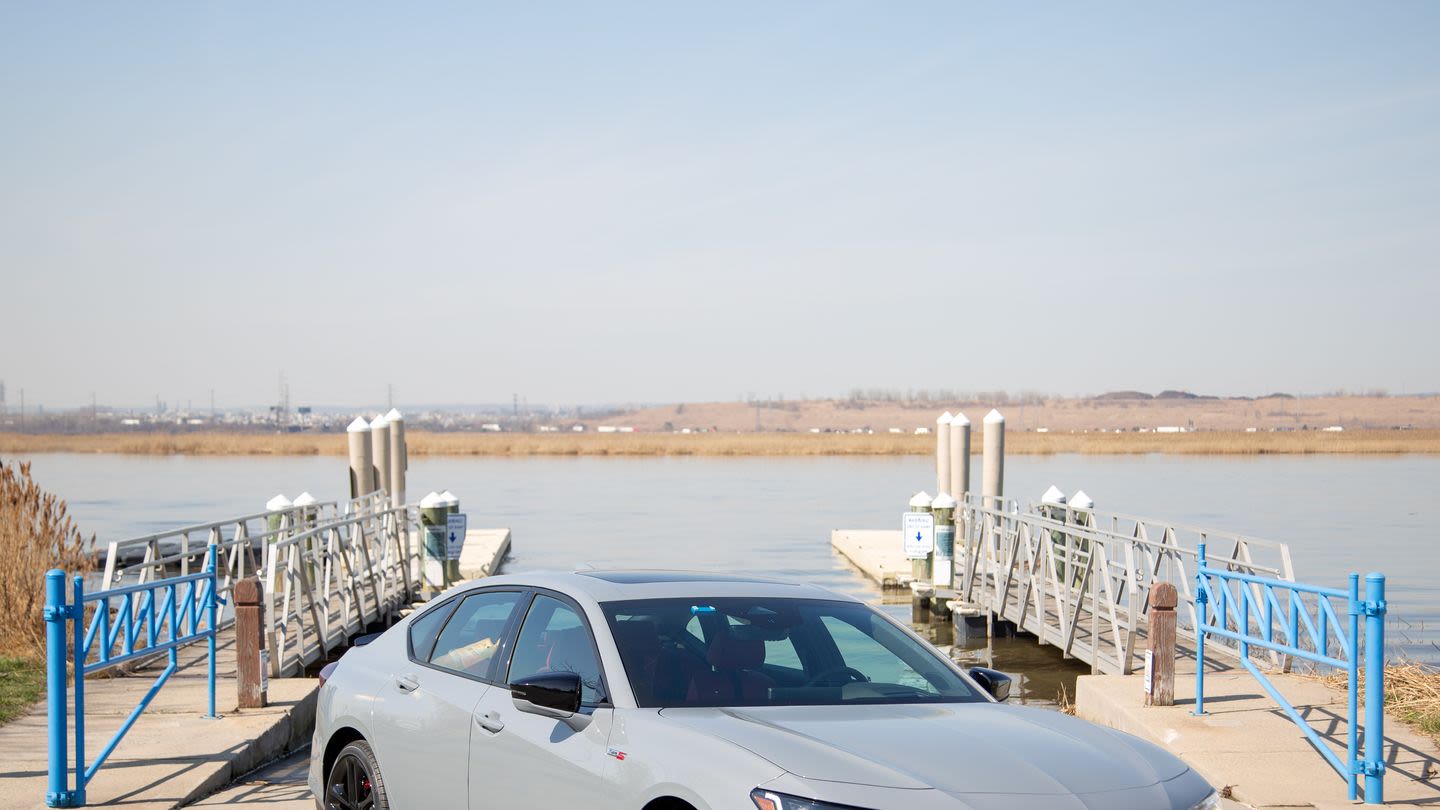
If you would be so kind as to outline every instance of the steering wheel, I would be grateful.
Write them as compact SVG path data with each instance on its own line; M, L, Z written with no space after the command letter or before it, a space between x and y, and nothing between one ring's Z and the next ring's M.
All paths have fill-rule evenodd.
M849 683L860 683L869 682L869 678L854 668L847 666L836 666L819 673L806 682L806 686L815 686L824 683L828 685L843 686ZM847 679L840 683L828 684L832 676L838 676L843 674Z

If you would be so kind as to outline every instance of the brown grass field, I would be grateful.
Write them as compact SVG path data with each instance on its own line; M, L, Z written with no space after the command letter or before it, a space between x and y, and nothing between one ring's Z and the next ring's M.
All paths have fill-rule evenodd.
M411 456L872 456L925 455L934 452L934 435L888 434L730 433L537 434L443 433L412 431L408 436ZM1315 431L1263 433L1205 432L1178 434L1130 433L1057 433L1009 432L1006 438L1008 453L1027 455L1070 453L1105 455L1142 454L1216 455L1315 454L1440 454L1440 430L1426 430L1356 430L1334 433ZM49 452L104 453L154 455L345 455L345 434L246 434L234 433L49 435L0 433L0 455L19 456ZM981 452L978 431L971 445L975 454Z

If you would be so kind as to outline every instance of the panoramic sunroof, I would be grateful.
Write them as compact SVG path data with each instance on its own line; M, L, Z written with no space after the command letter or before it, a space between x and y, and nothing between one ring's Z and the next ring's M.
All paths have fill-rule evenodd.
M779 581L756 577L749 577L699 572L671 571L580 571L579 574L618 584L641 584L695 582L722 582L743 583L747 582L771 584L788 584Z

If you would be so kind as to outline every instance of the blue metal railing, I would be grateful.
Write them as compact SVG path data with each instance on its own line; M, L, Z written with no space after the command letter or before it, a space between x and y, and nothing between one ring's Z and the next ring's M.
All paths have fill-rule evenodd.
M73 577L71 602L66 603L65 571L51 570L46 575L47 671L49 751L49 776L46 804L51 807L84 807L88 783L178 667L178 647L203 639L208 641L208 717L216 717L216 684L217 570L218 547L212 544L207 551L203 572L86 594L83 577ZM85 763L85 676L159 653L168 653L168 664L92 763ZM67 740L70 728L67 695L67 664L73 673L74 701L74 776L72 788ZM87 628L85 620L86 605L95 606Z
M1360 599L1358 574L1350 574L1347 590L1320 587L1208 567L1204 544L1199 544L1196 593L1197 625L1196 715L1204 715L1205 648L1207 635L1226 639L1238 643L1240 664L1252 674L1347 784L1349 800L1356 800L1358 776L1365 776L1365 804L1383 804L1384 757L1383 753L1384 621L1384 576L1375 572L1367 575L1365 599ZM1343 761L1249 659L1251 645L1343 670L1347 672L1348 737ZM1358 688L1360 661L1360 617L1365 616L1364 650L1365 726L1363 758L1358 745ZM1343 626L1330 600L1344 600L1346 621ZM1306 595L1313 597L1314 611L1306 604ZM1213 621L1206 615L1208 606L1213 605ZM1277 639L1277 618L1284 622Z

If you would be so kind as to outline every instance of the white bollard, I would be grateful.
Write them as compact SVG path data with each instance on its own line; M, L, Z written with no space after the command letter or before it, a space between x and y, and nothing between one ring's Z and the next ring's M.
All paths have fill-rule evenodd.
M963 501L970 488L971 422L963 413L957 413L951 417L950 440L950 466L951 478L949 494L958 501Z
M936 483L937 496L950 493L951 483L951 458L950 454L951 426L952 415L947 411L937 418L936 427Z
M388 497L391 492L390 477L390 434L388 421L384 415L379 415L370 423L375 489L383 489Z
M305 491L295 498L292 505L297 509L296 516L296 533L309 531L315 527L318 521L318 500L309 492ZM310 566L303 567L309 582L313 586L320 578L320 565L315 556L317 548L316 538L312 536L304 540L304 552L310 555Z
M265 565L269 559L268 546L275 544L282 536L276 532L282 528L284 517L283 513L292 508L293 502L283 494L278 494L266 502L266 509L269 513L266 518L266 525L269 535L266 539L267 548L260 564Z
M1091 513L1095 506L1095 502L1082 490L1078 490L1069 500L1069 508L1074 514L1075 522L1081 525L1094 527Z
M350 476L350 493L352 499L368 494L374 490L373 470L373 456L370 438L370 423L362 417L358 417L346 428L349 446Z
M993 498L997 500L1003 498L1005 417L996 410L992 409L983 420L983 450L982 495L987 498L986 507L1001 508L1002 504L987 500Z
M384 417L389 425L390 447L389 461L390 465L390 476L389 481L392 507L397 507L405 505L406 483L406 472L408 468L408 460L403 415L397 410L392 408Z
M931 507L936 520L935 537L935 547L932 568L933 585L937 588L948 588L952 586L954 550L957 530L955 519L957 500L947 493L941 493L934 498Z

